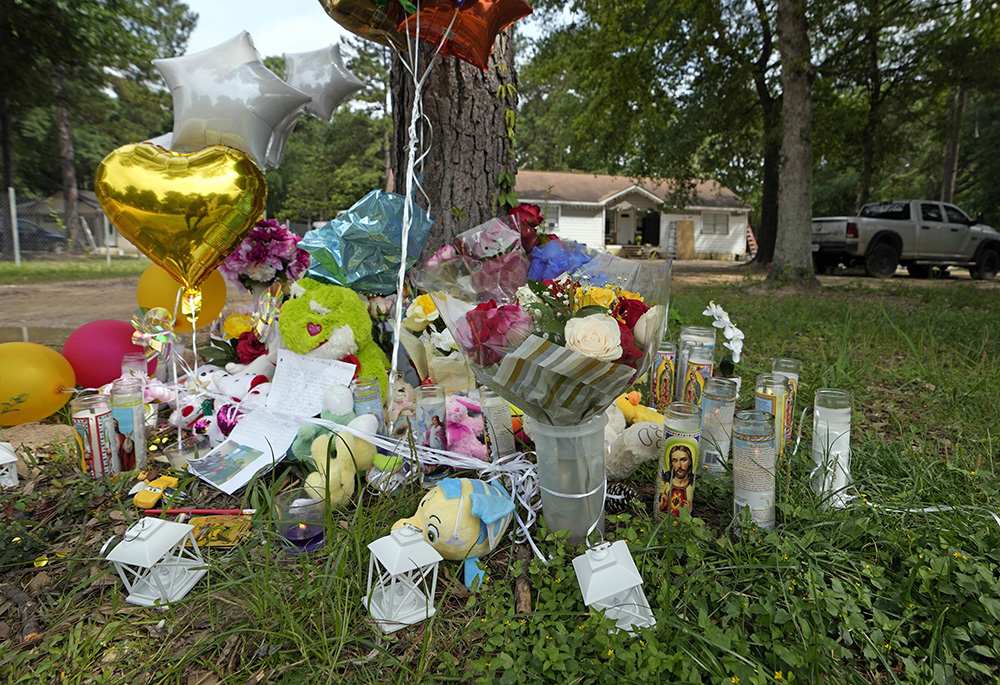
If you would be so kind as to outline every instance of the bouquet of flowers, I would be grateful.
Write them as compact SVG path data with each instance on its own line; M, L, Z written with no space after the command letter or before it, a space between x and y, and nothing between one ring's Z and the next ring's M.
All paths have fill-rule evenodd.
M424 293L412 301L405 311L400 340L422 381L428 381L442 386L447 394L468 390L474 386L475 380L469 367L461 353L452 334L443 321L432 298Z
M589 250L585 246L541 232L541 216L527 208L505 222L492 220L457 237L454 245L442 249L428 261L420 280L479 381L524 411L529 420L527 428L534 433L544 507L551 529L570 528L572 541L582 541L591 525L600 525L604 491L603 411L647 369L661 336L666 314L670 263L634 262Z
M309 254L298 247L300 237L290 232L286 226L274 220L266 219L258 221L249 234L218 268L226 280L233 285L240 285L250 292L258 293L278 281L284 286L300 278L309 265Z

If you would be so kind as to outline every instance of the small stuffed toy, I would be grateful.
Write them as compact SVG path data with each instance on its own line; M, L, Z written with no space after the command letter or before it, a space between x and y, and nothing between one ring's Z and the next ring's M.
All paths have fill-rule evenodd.
M664 420L663 415L650 408L644 406L640 404L641 397L639 393L634 391L618 397L615 402L616 406L621 410L625 417L626 421L629 425L642 422L654 422L662 424Z
M446 413L447 445L449 451L460 453L484 461L488 461L488 454L486 446L480 439L483 433L484 426L479 405L467 398L451 395L446 398ZM475 412L475 417L469 414Z
M665 447L664 427L654 421L636 423L627 428L611 446L606 461L606 471L608 479L612 481L620 481L632 475L644 462L662 458Z
M308 475L304 485L313 497L324 498L328 495L330 505L336 507L344 506L349 502L355 491L355 477L358 471L365 472L371 465L376 451L375 447L366 441L357 438L347 430L337 433L321 432L311 444L311 455L315 470ZM360 431L372 433L377 432L377 419L372 415L366 414L356 418L348 424L348 428L356 428Z
M283 304L279 321L279 328L282 339L288 349L297 353L353 363L359 367L358 375L378 377L383 396L387 393L388 377L386 370L389 364L385 354L373 339L371 318L365 305L353 290L340 286L324 284L310 278L301 278L290 287L292 298Z
M420 529L426 540L447 560L464 560L465 583L470 589L482 581L485 574L478 564L479 557L495 548L513 518L514 504L504 488L497 483L463 478L447 478L440 481L422 499L413 517L398 520L391 528L397 529L408 523Z

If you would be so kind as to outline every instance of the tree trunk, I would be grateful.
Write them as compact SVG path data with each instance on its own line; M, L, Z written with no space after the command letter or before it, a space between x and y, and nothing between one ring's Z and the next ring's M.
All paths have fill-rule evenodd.
M940 198L942 202L954 203L955 188L957 179L960 139L963 119L967 96L966 90L960 86L955 94L948 125L943 178Z
M756 232L758 251L754 259L756 263L764 265L772 263L778 224L778 197L780 169L781 123L781 98L773 95L768 85L767 74L773 53L773 45L770 18L763 0L754 0L760 23L761 37L761 52L754 66L754 82L758 100L762 108L762 120L763 170L760 223Z
M2 192L7 198L8 188L13 187L14 181L13 150L13 123L12 106L9 98L3 97L0 106L0 165L2 173ZM9 208L4 201L0 199L0 207L7 207L5 215L0 218L0 258L7 259L13 259L13 250L12 227L9 218Z
M866 121L863 133L863 144L862 163L860 174L860 191L857 203L859 207L870 202L875 162L875 144L876 134L881 115L882 89L882 74L879 64L878 39L878 30L872 26L866 33L865 42L867 53L867 64L869 72L867 80L868 92L868 109Z
M513 141L507 134L507 116L513 117L517 96L508 85L517 86L512 41L506 32L498 37L487 70L483 71L454 57L439 57L424 85L423 100L424 121L418 122L418 158L422 149L428 153L417 170L425 197L417 190L417 202L430 212L435 222L423 252L423 260L459 233L480 224L497 215L501 173L517 173L511 149ZM414 96L413 82L398 54L393 56L391 80L394 132L393 191L405 195L409 120ZM421 40L419 44L421 75L430 61L434 47ZM508 95L500 97L501 87Z
M812 160L811 134L812 126L811 91L812 72L810 46L807 33L806 0L778 0L778 15L777 22L781 60L782 114L781 170L778 205L778 228L775 245L775 253L768 279L788 278L818 283L814 276L811 255L811 220Z
M63 220L67 230L67 239L71 252L78 253L84 252L84 242L79 220L77 182L75 168L75 155L68 109L63 101L64 87L62 75L57 70L52 72L51 83L56 101L56 126L59 148L60 165L63 189L64 209Z

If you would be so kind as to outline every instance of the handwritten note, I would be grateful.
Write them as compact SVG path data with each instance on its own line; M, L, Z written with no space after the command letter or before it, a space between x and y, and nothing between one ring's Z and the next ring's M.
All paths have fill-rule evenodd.
M273 411L304 417L310 417L319 414L322 409L323 396L327 389L334 385L349 385L357 368L352 364L302 355L283 349L278 352L277 363L271 388L264 406Z

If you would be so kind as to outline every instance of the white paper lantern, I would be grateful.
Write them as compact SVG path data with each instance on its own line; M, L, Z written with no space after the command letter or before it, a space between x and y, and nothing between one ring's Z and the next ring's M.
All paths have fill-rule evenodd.
M144 606L165 605L183 598L194 585L208 571L192 532L194 526L146 516L128 530L123 539L107 556L107 560L113 563L129 594L127 602Z
M650 627L656 624L647 599L642 589L642 579L625 542L620 540L613 543L602 542L572 561L585 603L592 609L604 611L606 616L615 621L618 629L632 633L634 627Z
M374 541L368 545L371 555L367 591L363 603L384 633L390 633L433 616L435 612L434 601L439 563L443 557L425 540L419 528L406 523L402 528L392 531L389 535Z
M16 487L19 482L16 467L17 458L14 449L10 443L0 443L0 489Z

